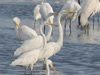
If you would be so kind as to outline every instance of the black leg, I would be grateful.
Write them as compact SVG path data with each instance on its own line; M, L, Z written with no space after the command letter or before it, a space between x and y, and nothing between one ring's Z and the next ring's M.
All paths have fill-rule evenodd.
M28 67L25 67L25 75L26 75L26 74Z
M32 71L31 70L31 75L32 75Z
M46 61L44 59L43 64L43 70L46 70Z
M69 24L70 30L70 36L71 34L71 18L70 21L70 26Z
M64 30L64 34L66 32L67 20L66 18L65 20Z
M36 19L34 22L34 30L36 27Z
M32 75L33 68L33 64L31 64L30 67L31 71L31 75Z
M98 31L99 29L99 17L98 17L97 16L98 24ZM98 15L99 16L99 13Z
M93 17L93 31L94 29L94 22L95 20L93 15Z
M45 33L46 29L45 31L45 25L44 28L44 35Z
M87 36L89 36L89 23L87 26Z

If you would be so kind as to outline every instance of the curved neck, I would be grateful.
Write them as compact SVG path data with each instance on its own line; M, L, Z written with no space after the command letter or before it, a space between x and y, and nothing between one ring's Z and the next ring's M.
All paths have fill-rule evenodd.
M44 50L46 46L47 40L46 42L46 38L42 30L44 28L44 24L40 26L40 34L42 35L43 39L43 45L42 50Z
M46 49L45 48L47 43L46 38L42 30L44 27L44 25L40 25L40 34L42 35L43 39L43 45L40 51L39 58L40 62Z
M58 22L59 26L58 24L59 32L59 37L57 41L57 43L59 46L61 48L63 44L63 29L61 24L60 21L61 14L59 14L58 18Z
M46 37L46 40L49 41L51 37L52 31L52 26L48 25L49 26L49 30Z

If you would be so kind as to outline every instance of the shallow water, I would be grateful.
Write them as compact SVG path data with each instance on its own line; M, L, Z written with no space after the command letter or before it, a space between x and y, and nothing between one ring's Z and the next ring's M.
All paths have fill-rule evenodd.
M52 74L50 75L100 75L100 39L100 33L98 29L97 31L97 22L95 22L95 26L96 24L94 31L92 29L92 23L91 21L90 31L89 35L87 35L83 32L85 31L78 30L77 31L76 26L73 21L72 25L73 25L72 29L72 34L73 35L69 36L69 30L68 28L64 35L64 44L61 50L61 51L51 58L51 60L53 60L54 65L57 71L56 73L51 69L50 73ZM23 75L24 73L24 69L19 67L10 67L9 64L17 57L13 56L13 52L21 45L21 42L15 39L14 27L15 27L14 23L12 22L12 18L16 16L18 16L22 20L21 24L23 25L23 24L27 25L31 27L33 27L34 22L33 19L33 9L36 4L34 3L2 3L4 4L0 4L0 75ZM33 72L34 75L46 75L46 72L43 70L42 69L41 63L37 64L36 65ZM54 36L53 36L52 40L56 40L58 35L57 29L58 28L54 27L53 32ZM57 4L52 4L54 10L58 12L60 9ZM28 71L27 74L30 75L30 71ZM56 19L54 21L56 24Z

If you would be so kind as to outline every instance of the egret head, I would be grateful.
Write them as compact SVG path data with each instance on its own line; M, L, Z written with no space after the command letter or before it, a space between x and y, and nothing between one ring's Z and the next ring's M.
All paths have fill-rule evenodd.
M50 60L47 61L48 63L52 68L56 73L56 70L54 66L53 67L53 62Z
M13 20L14 23L20 24L20 19L18 17L14 17Z
M20 19L18 17L14 17L13 20L13 21L16 25L16 27L17 25L19 29L22 30L22 29L19 24L20 24Z

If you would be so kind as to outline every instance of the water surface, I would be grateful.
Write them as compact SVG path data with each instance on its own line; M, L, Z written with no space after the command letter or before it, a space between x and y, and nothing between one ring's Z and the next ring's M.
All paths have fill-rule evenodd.
M57 71L56 73L51 69L50 73L52 74L50 75L100 75L100 39L100 32L97 28L98 24L99 23L95 22L95 28L93 32L92 27L92 22L91 20L90 27L90 34L88 35L85 34L84 31L78 30L76 27L76 25L73 21L72 26L72 34L73 35L69 36L69 28L67 28L67 30L64 35L64 44L60 52L58 53L54 56L50 58L52 60ZM13 22L12 23L12 19L16 16L20 18L21 18L21 25L27 25L31 27L33 27L34 23L33 18L33 9L36 4L34 3L2 3L4 4L0 4L0 75L23 75L24 73L24 68L16 67L10 67L9 64L16 58L13 54L15 50L19 47L20 47L21 43L20 41L16 40L15 36L15 32L14 28L15 26ZM46 73L43 69L42 71L42 64L40 63L35 65L33 73L35 75L46 75ZM52 39L54 41L56 41L58 34L58 32L56 27L53 27L53 33L54 35ZM59 12L60 8L61 10L62 5L55 4L51 4L54 9L54 11ZM28 71L27 74L30 75L30 71ZM56 19L55 18L54 22L57 23Z

